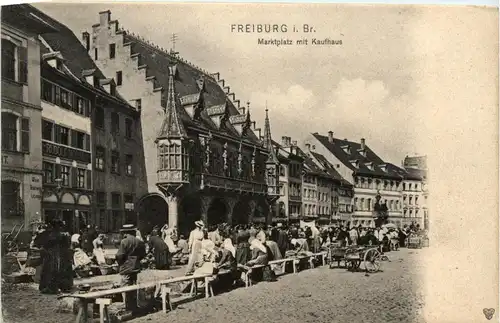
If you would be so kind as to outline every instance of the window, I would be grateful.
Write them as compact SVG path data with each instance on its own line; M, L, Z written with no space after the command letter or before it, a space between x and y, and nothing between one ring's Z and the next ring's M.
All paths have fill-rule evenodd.
M97 60L98 60L98 50L96 47L94 50L94 59Z
M111 193L111 207L115 209L117 208L121 208L121 193L115 192L117 193Z
M61 185L64 186L69 186L70 184L70 168L71 167L62 165L60 166L61 172L60 170L61 176L61 180L62 178Z
M70 92L62 88L60 88L61 98L61 106L64 108L71 110L74 110L72 109L73 103L73 93Z
M43 183L47 183L49 184L54 183L55 175L55 165L52 163L47 162L43 162Z
M135 103L136 109L139 111L141 111L142 107L142 101L141 99L137 99Z
M18 133L17 131L18 117L12 113L2 112L2 150L9 151L18 151Z
M42 120L42 139L50 141L54 141L53 137L54 135L54 123L50 121L44 120Z
M85 149L86 143L86 134L82 132L74 130L72 130L71 141L72 139L72 147L81 149Z
M101 146L97 146L96 149L95 166L97 170L104 170L105 164L105 148Z
M89 116L89 101L81 97L77 96L76 99L76 105L74 111L79 114L86 116Z
M58 125L57 127L58 131L56 133L56 142L60 144L67 145L69 145L69 128L62 126Z
M116 54L116 44L110 44L109 47L109 51L110 59L114 59Z
M14 181L6 180L2 181L1 190L1 215L3 219L6 216L13 216L20 217L24 216L24 203L20 196L20 184Z
M119 174L119 153L115 151L114 150L111 154L111 173Z
M55 89L53 88L55 88L53 84L44 80L42 80L42 99L49 102L54 102L55 100L55 92L54 94Z
M111 115L111 129L112 133L119 133L119 117L118 113L114 112Z
M173 170L188 169L188 160L189 156L187 152L185 147L174 143L169 146L160 146L158 149L159 163L160 169ZM217 160L213 159L211 160L215 162Z
M76 187L79 188L85 188L86 178L86 169L79 169L81 168L77 169L76 180Z
M128 118L126 118L125 121L125 137L130 139L131 138L132 138L133 120Z
M104 129L105 119L105 115L104 110L102 107L98 106L96 107L95 108L95 118L94 123L95 121L95 126L98 128Z
M282 165L280 167L280 174L278 175L282 176L285 176L285 167L286 166Z
M106 192L101 192L103 191L96 193L96 202L97 206L104 207L106 207Z
M2 49L2 77L16 82L16 45L10 41L3 38L1 43Z
M122 71L117 71L116 74L116 84L117 86L121 86L122 84Z
M128 175L132 175L133 173L133 155L127 155L125 156L126 170L126 174Z

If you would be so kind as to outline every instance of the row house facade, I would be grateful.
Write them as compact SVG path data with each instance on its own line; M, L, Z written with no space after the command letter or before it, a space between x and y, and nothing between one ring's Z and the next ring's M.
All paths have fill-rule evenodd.
M375 213L374 208L376 201L377 195L381 195L381 203L387 206L389 214L389 221L400 225L402 221L402 187L403 177L399 172L401 169L391 164L385 162L372 151L366 144L365 139L361 139L360 142L353 142L346 139L343 140L333 137L333 132L330 131L326 137L315 132L308 136L305 142L316 147L316 151L325 157L334 166L336 171L348 182L354 187L353 210L351 218L351 225L374 225L374 219Z
M354 194L353 187L350 183L343 179L332 164L322 155L316 152L315 151L315 145L306 144L306 148L309 153L309 155L320 169L327 174L327 181L331 193L331 219L330 223L335 223L346 224L351 218L353 211L353 207L352 203Z
M404 223L409 225L412 223L419 224L421 228L429 229L429 213L427 200L428 198L427 171L426 156L416 156L412 157L406 156L402 164L405 170L405 174L402 191L403 213Z
M272 142L278 153L278 159L280 164L279 169L279 193L280 193L277 206L278 210L278 218L282 219L286 219L287 222L294 222L299 221L303 213L302 196L302 175L304 158L299 153L299 149L296 140L292 142L291 137L283 136L280 144L276 142Z
M42 153L41 142L42 110L40 96L40 42L37 34L56 32L55 27L40 19L30 5L20 5L2 6L1 15L2 84L1 97L2 128L1 213L2 232L23 226L25 230L31 230L31 224L42 220Z
M181 58L177 53L167 51L119 27L118 21L112 20L110 11L99 12L99 22L92 26L92 33L83 32L81 41L97 66L105 74L113 77L117 92L130 102L134 103L140 115L140 137L144 152L144 172L138 176L147 190L142 196L136 196L134 206L139 218L139 227L147 232L154 226L167 223L186 233L194 226L193 222L200 219L209 225L223 222L234 223L245 223L251 221L269 221L270 206L277 199L277 164L273 162L251 118L249 103L241 104L219 73L211 74Z
M42 43L41 100L43 109L41 134L43 157L43 213L46 220L55 217L63 219L69 230L76 232L89 224L98 226L102 232L117 232L124 223L136 223L137 219L134 204L136 198L148 191L139 179L144 167L144 159L140 135L140 116L135 106L124 100L117 92L114 80L107 78L95 64L78 38L64 25L39 11L38 15L55 26L59 32L39 35Z

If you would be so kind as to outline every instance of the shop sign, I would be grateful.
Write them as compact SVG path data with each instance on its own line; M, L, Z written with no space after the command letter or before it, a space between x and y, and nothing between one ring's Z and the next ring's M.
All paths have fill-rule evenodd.
M53 156L58 157L65 159L80 161L86 163L91 163L91 153L69 147L59 145L43 141L42 144L42 149L43 155Z
M133 210L134 208L134 203L125 203L125 209L128 210Z

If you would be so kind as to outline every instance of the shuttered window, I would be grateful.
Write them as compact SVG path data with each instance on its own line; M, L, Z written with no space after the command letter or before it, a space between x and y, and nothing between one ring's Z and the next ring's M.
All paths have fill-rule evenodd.
M29 153L30 149L30 119L25 117L24 116L21 120L21 151L25 153Z

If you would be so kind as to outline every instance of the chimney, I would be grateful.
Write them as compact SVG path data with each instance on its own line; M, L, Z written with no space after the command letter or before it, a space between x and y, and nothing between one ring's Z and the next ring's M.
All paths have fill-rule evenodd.
M99 12L100 22L100 26L103 27L107 27L110 20L111 15L111 11L109 10L105 10L107 11L103 11Z
M85 47L87 51L88 52L90 48L90 34L86 31L82 33L82 40Z
M334 132L330 131L328 133L328 141L331 143L333 143L333 133Z
M287 143L287 138L286 136L282 136L282 146L286 147L288 146Z
M292 146L297 146L297 141L295 140L293 141L292 142Z
M291 137L286 137L287 139L286 138L287 146L288 147L292 146L291 145Z
M305 144L307 150L309 151L311 149L311 145L308 143Z
M364 150L365 150L365 138L361 138L361 149Z

